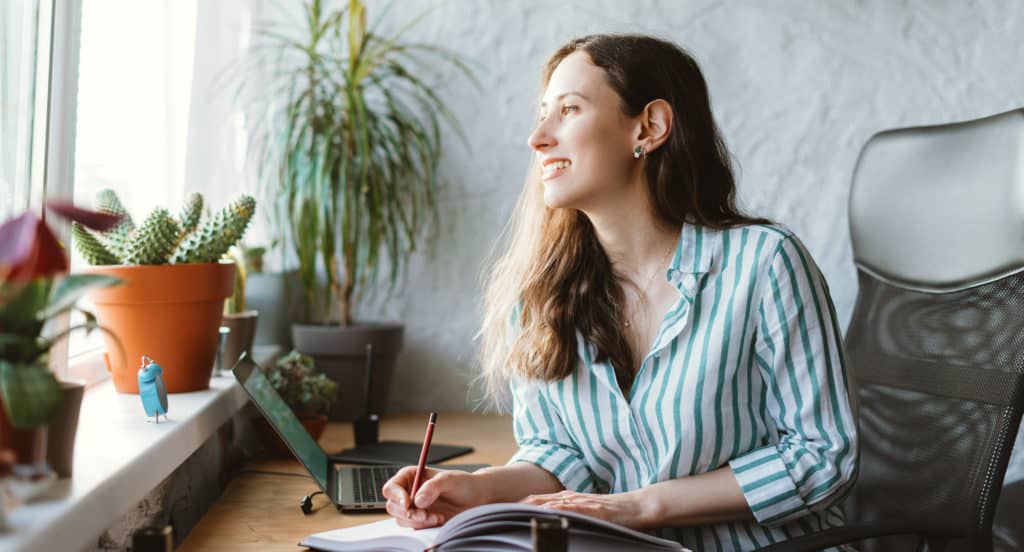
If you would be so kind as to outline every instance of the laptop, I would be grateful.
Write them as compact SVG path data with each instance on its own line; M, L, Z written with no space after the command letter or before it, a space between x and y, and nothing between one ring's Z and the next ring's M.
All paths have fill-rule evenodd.
M247 357L242 357L232 369L235 376L262 414L340 512L385 510L386 498L380 493L384 483L389 479L403 466L399 465L365 466L343 466L333 461L303 427L296 416L265 377L261 368ZM444 469L458 469L472 472L487 465L445 465Z

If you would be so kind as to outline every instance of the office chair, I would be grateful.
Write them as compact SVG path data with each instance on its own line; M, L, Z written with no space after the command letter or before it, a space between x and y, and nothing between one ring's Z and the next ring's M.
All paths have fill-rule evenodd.
M854 171L849 212L852 244L859 285L856 305L845 342L849 368L854 373L861 448L860 475L844 505L847 526L797 538L765 549L775 551L814 550L849 542L862 550L993 550L993 520L1024 406L1024 109L961 123L887 131L873 136L863 148ZM1018 550L1023 515L1004 516L1014 524L1002 545ZM1021 503L1019 483L1009 498L1008 503Z

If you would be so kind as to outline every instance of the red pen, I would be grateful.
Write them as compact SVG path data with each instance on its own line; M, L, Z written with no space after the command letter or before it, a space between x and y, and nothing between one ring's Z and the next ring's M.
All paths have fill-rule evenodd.
M432 437L437 417L436 412L431 412L425 434L420 456L414 478L412 489L410 495L410 499L414 507L415 502L415 497L420 485L425 467Z

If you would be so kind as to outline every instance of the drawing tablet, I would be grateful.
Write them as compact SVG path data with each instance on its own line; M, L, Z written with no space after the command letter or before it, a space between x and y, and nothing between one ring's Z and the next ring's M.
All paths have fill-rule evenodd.
M417 465L423 443L388 441L382 441L377 443L368 444L346 449L330 455L331 461L356 464L384 464ZM427 464L432 464L473 452L473 447L448 445L433 443L430 447L427 460Z

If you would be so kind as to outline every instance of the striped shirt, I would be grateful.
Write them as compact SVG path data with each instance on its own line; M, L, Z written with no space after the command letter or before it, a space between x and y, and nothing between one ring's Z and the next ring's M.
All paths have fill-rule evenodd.
M509 462L531 462L555 475L567 489L583 492L617 493L730 465L756 519L695 527L658 529L655 534L677 540L693 550L747 550L844 523L839 504L855 479L858 468L857 432L848 392L848 383L839 327L825 279L796 235L779 225L753 225L723 230L685 224L666 278L680 291L679 299L667 313L626 397L618 386L612 365L595 361L596 350L577 333L578 368L567 378L551 383L521 380L512 382L514 431L519 449Z

